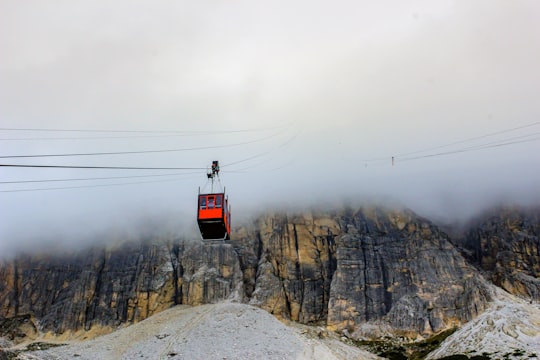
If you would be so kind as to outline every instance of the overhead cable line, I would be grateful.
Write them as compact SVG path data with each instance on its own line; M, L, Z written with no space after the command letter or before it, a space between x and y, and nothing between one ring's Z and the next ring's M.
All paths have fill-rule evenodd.
M114 166L94 166L72 165L53 165L31 164L0 164L0 167L23 168L46 168L69 169L102 169L125 170L206 170L206 168L196 167L148 167ZM265 152L260 153L253 156L226 164L222 165L222 167L227 167L248 161L268 154L289 144L296 139L299 134L299 131L283 143L276 147ZM0 157L1 158L11 158L9 157ZM31 157L37 157L36 155ZM277 135L275 134L271 136Z
M18 181L2 181L0 184L29 183L71 181L98 180L118 179L129 178L155 177L166 176L174 176L176 179L162 180L157 180L133 182L128 182L109 184L86 185L45 188L20 189L8 190L0 190L0 193L27 192L36 191L61 190L68 189L94 188L126 185L143 184L177 181L178 177L182 177L185 175L201 174L198 172L194 173L157 174L159 175L142 175L128 176L106 177L80 178L56 179L32 180ZM116 169L171 169L173 168L145 168L114 167ZM226 170L227 173L240 173L244 170ZM44 167L40 165L22 165L19 167ZM180 168L183 169L207 169L205 168ZM77 168L96 168L94 167L74 167ZM56 167L64 168L64 166L53 166ZM114 168L112 167L106 167L107 169ZM104 167L96 167L100 169Z
M139 175L123 176L101 177L76 178L56 179L25 180L9 181L0 181L0 184L12 184L33 183L56 182L84 181L102 180L123 179L138 178L155 177L176 176L185 175L200 174L200 172L190 172L186 173L179 173L159 174Z
M418 153L425 152L442 148L460 144L472 141L486 138L518 130L535 126L540 125L539 121L533 123L517 127L512 128L491 133L462 140L434 147L407 153L395 155L397 156L395 157L412 155Z
M0 167L25 168L47 168L70 169L101 169L124 170L206 170L206 167L139 167L117 166L89 166L67 165L50 165L28 164L0 164Z
M536 121L536 122L520 126L499 131L478 136L473 137L458 141L416 151L394 155L394 157L396 160L400 157L426 152L439 149L469 142L502 134L511 132L522 129L540 125L540 121ZM380 157L369 159L361 160L365 163L387 161L393 157L391 156L386 156L384 157ZM498 142L507 141L511 139L502 139ZM532 136L530 134L525 136Z
M209 130L181 131L153 131L125 130L127 131L117 130L112 131L106 130L88 130L48 129L33 129L11 128L0 128L0 131L37 131L56 132L54 131L69 132L96 133L128 133L135 132L136 134L147 133L150 135L126 135L96 136L44 137L0 138L0 141L46 141L69 140L86 140L129 139L152 138L179 137L192 137L201 136L224 135L252 132L260 132L283 128L286 126L275 126L277 127L232 130L219 130L213 131Z
M124 170L206 170L206 168L194 167L150 167L128 166L96 166L74 165L52 165L30 164L0 164L0 167L25 168L40 168L63 169L101 169ZM230 163L222 165L222 167L226 167L242 163L263 156L289 144L297 138L300 132L297 132L283 143L267 151ZM41 157L40 155L34 155L30 156L15 156L20 158L29 157ZM57 154L56 156L62 155L65 156L70 156L75 154ZM0 158L14 158L11 156L0 156ZM268 137L268 138L276 136L278 134L274 134ZM44 157L49 155L44 155Z
M512 145L540 140L540 136L536 138L530 139L517 141L513 141L504 143L498 143L490 145L479 146L463 149L457 150L438 153L432 154L423 155L414 157L407 157L402 159L396 158L396 161L404 162L405 161L415 160L423 158L427 158L440 156L453 154L458 153L462 153L481 150Z
M234 165L235 165L249 161L266 155L278 149L282 148L286 146L296 139L299 135L301 131L297 131L291 138L286 140L285 142L274 148L264 152L259 153L250 157L222 165L222 167L228 167Z
M56 182L85 181L102 180L125 179L137 178L156 177L162 177L173 176L176 180L179 178L185 178L185 175L200 175L200 172L192 172L188 173L178 173L166 174L144 175L124 176L104 177L77 178L55 179L31 180L7 181L1 181L0 184L14 184L33 183ZM20 192L37 191L52 190L71 189L84 188L99 187L123 185L140 184L164 182L160 180L154 180L156 181L133 182L124 183L104 184L95 185L73 186L64 187L44 188L23 189L7 190L0 190L0 192ZM227 173L238 173L243 171L237 170L228 170ZM166 181L173 181L174 179L169 180L163 180Z
M180 137L197 136L220 135L212 133L210 134L204 134L179 134L147 135L138 135L116 136L96 136L74 137L42 137L20 138L0 138L0 141L38 141L77 140L96 140L119 139L130 139L153 138L167 138ZM228 133L222 133L225 134L230 134Z
M497 140L486 143L475 145L464 149L473 149L478 147L482 147L490 145L494 145L509 142L514 140L530 138L531 137L540 135L540 132L536 132L529 134L525 135L521 135Z
M10 155L0 156L1 159L20 158L29 158L52 157L61 157L84 156L92 156L115 155L142 154L155 153L175 152L192 151L225 148L241 146L264 141L273 138L281 133L277 133L269 136L253 140L231 144L207 146L199 147L185 148L173 149L151 150L132 151L112 152L77 153L59 154L44 154L22 155Z
M404 157L400 156L394 158L396 160L402 161L406 159L417 159L425 157L432 157L442 155L480 150L488 148L511 145L516 144L534 141L540 139L540 138L526 139L531 137L540 135L540 132L536 132L531 134L523 135L502 139L486 143L474 145L472 146L444 152L432 154L421 155L414 157ZM520 141L513 141L521 139L524 139Z
M129 182L109 184L99 184L91 185L71 186L62 187L40 188L25 189L5 190L0 190L0 193L28 192L37 191L63 190L68 189L94 188L115 186L132 185L139 184L160 183L165 182L178 181L178 179L170 179L166 180L155 180L149 181Z
M28 164L0 164L0 167L25 168L47 168L70 169L104 169L127 170L206 170L206 168L200 167L139 167L117 166L88 166L66 165L50 165ZM68 181L101 180L129 178L149 177L158 176L181 176L196 173L182 173L178 174L143 175L127 176L105 177L54 179L30 180L14 181L2 181L0 184L29 183L52 182ZM45 188L24 189L4 190L0 190L1 193L14 192L45 191L50 190L75 189L126 185L147 183L164 182L157 180L152 181L134 182L123 183L107 184L92 185ZM232 165L242 163L263 156L287 145L296 139L300 131L299 131L283 143L266 152L265 152L221 166L227 168ZM243 170L226 169L227 173L239 173L244 171ZM163 180L166 181L173 181L171 180Z
M272 130L285 127L285 125L277 126L265 128L253 128L233 130L118 130L96 129L68 129L62 128L58 129L50 128L0 128L0 131L10 131L33 132L62 132L85 133L126 133L149 134L173 134L196 135L221 134L233 133L256 132Z
M30 164L0 164L0 167L23 168L40 168L73 169L86 169L129 170L207 170L207 167L140 167L118 166L92 166L70 165L52 165ZM265 155L273 151L269 149L269 151L262 153L237 161L227 164L221 166L226 167L236 164L245 162ZM293 141L290 138L288 142ZM280 146L284 146L286 143Z

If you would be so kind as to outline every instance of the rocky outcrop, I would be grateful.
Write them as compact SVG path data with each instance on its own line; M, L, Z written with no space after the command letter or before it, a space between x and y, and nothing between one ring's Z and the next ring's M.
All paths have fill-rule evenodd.
M88 330L94 327L114 327L122 323L140 321L175 304L185 304L196 305L239 296L243 293L238 257L230 245L220 245L204 246L200 243L154 239L154 241L128 242L114 247L90 249L71 254L34 256L22 255L0 266L0 319L27 316L36 317L40 330L61 333L68 331Z
M486 214L472 224L465 240L465 247L470 250L472 260L483 270L486 271L491 280L497 285L511 293L520 296L540 300L540 208L532 209L516 208L501 208Z
M336 267L335 252L335 238L340 232L339 226L331 216L326 216L306 213L302 215L295 215L273 214L264 216L258 220L255 232L245 237L246 241L235 242L235 246L245 253L247 248L253 247L248 239L256 239L255 247L259 255L256 266L255 288L249 299L251 304L259 306L276 315L304 323L325 322L328 311L328 302L332 278ZM256 257L249 253L248 257L253 265Z
M347 229L347 233L337 239L337 268L333 280L330 295L328 325L336 329L345 329L356 332L356 337L380 337L388 332L413 337L417 334L429 335L457 326L472 319L484 310L489 296L473 268L468 265L450 242L447 236L431 223L409 211L390 212L374 209L345 214L341 219L342 226Z
M0 265L0 319L29 316L40 330L58 333L101 328L111 328L123 323L140 321L175 304L195 305L233 299L258 306L277 316L307 324L327 325L330 329L344 332L358 338L391 335L413 337L432 334L465 323L483 311L490 298L476 270L470 266L438 227L410 211L370 207L329 211L310 211L294 214L277 213L264 215L246 226L235 229L232 240L226 244L204 245L199 240L155 239L128 242L118 245L53 256L21 255Z
M356 332L356 336L376 337L388 333L408 335L430 334L462 324L482 312L489 298L474 269L468 265L450 242L448 237L427 220L420 218L410 211L394 211L378 208L367 208L354 211L350 209L332 213L311 212L300 215L268 215L259 219L257 226L250 232L244 229L243 236L234 243L247 260L251 274L256 268L256 279L244 281L255 286L249 303L259 306L276 315L304 323L325 322L332 329ZM250 240L255 238L260 260L256 263L257 256L247 250L254 245ZM375 332L366 330L369 323L376 323Z

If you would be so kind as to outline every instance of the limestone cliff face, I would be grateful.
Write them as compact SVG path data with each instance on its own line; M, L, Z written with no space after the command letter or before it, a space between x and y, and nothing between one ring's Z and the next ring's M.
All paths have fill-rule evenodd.
M337 329L350 329L360 336L381 336L387 332L414 337L415 333L429 335L467 322L483 311L489 298L488 293L477 277L476 273L456 250L446 235L425 219L420 218L410 211L391 212L373 209L344 214L340 219L347 232L337 240L337 268L332 283L330 295L328 324Z
M88 330L93 327L113 327L126 322L136 322L146 318L175 304L187 304L196 305L236 296L242 293L242 283L237 255L230 245L205 246L177 241L157 240L153 242L129 242L114 248L89 249L76 253L53 256L32 256L22 255L0 266L0 319L30 315L37 320L40 330L61 333L68 331Z
M122 323L139 321L175 304L204 304L229 299L252 303L280 317L304 323L318 323L339 331L347 331L357 337L377 337L388 333L414 337L420 334L429 334L464 323L482 312L489 298L476 270L466 263L443 232L430 222L409 211L396 211L374 207L320 212L310 211L299 214L266 214L247 226L235 229L231 243L204 246L199 240L159 239L127 242L115 247L89 249L72 254L31 256L23 255L0 264L0 319L30 318L38 330L58 333L82 331L99 328L112 328Z
M540 301L540 209L501 208L483 216L473 224L465 239L465 246L471 251L473 261L486 271L495 284L514 294L534 299Z
M391 211L378 208L370 208L329 213L306 213L300 216L269 215L260 219L254 233L245 232L235 244L250 261L250 275L256 270L256 280L246 280L254 286L250 302L280 316L304 323L324 321L331 329L357 331L357 336L378 336L384 333L363 332L363 324L376 322L393 334L430 334L464 323L482 312L489 298L474 269L468 265L443 233L427 220L420 218L410 211ZM249 239L257 239L256 245L260 260L255 264L256 255L245 250L251 246Z
M239 249L243 262L251 264L250 271L247 275L256 277L246 280L252 285L253 291L247 294L251 304L259 306L274 314L304 323L325 322L328 312L328 302L332 278L336 267L335 251L336 253L335 238L340 232L339 226L332 216L325 216L310 214L291 216L280 214L274 214L261 217L253 230L244 232L244 236L232 243ZM255 248L257 252L249 252L250 248Z

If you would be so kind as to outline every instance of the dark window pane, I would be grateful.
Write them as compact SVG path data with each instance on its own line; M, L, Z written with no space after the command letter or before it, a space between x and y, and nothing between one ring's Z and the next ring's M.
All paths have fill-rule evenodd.
M206 209L206 197L201 197L200 200L200 205L201 209Z

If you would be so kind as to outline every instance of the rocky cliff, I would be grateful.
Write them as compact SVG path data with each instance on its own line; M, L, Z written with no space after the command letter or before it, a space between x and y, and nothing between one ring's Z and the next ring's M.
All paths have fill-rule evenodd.
M386 334L413 337L431 334L465 323L483 311L490 298L475 269L467 263L443 232L431 222L409 211L398 211L372 207L321 212L311 211L300 214L265 214L251 224L235 229L231 243L206 245L197 240L173 238L147 239L71 253L48 255L21 255L0 264L0 330L13 339L35 331L73 334L106 331L123 323L138 322L177 303L195 305L232 299L258 306L278 316L303 323L327 325L332 330L344 331L355 337L379 337ZM538 245L538 218L529 233L535 234Z
M126 243L113 247L88 249L76 253L37 256L21 255L10 261L3 263L0 267L0 319L12 319L23 317L34 319L35 325L42 331L51 331L58 334L99 328L112 328L126 322L136 322L146 318L175 304L197 305L235 296L242 291L241 273L237 256L230 244L213 247L191 246L191 243L178 240L154 239Z
M530 209L505 207L490 211L472 223L464 241L464 247L470 251L472 261L481 268L494 283L513 294L540 301L540 208Z
M305 323L322 321L333 330L345 330L358 336L378 337L385 334L397 334L414 337L418 334L432 334L464 323L482 312L489 298L474 269L468 265L451 243L446 235L430 222L409 211L392 211L379 208L367 208L356 210L350 209L332 213L307 213L295 216L269 215L261 218L251 235L244 234L234 245L240 249L250 274L256 272L256 280L246 279L254 287L249 302L277 315ZM248 249L257 249L256 254Z

